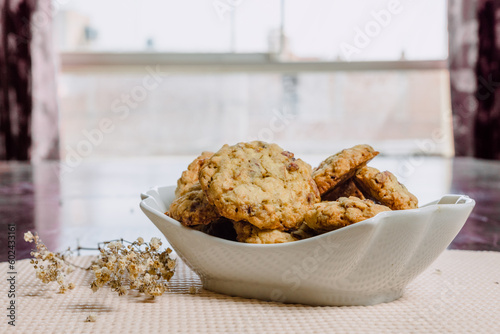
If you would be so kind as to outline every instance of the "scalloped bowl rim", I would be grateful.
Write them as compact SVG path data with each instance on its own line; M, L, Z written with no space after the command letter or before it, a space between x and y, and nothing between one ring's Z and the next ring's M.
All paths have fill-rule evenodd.
M373 217L332 231L326 232L310 238L285 243L269 244L255 244L233 241L209 235L200 231L184 226L178 221L174 219L162 212L152 207L145 202L147 198L152 197L153 193L159 193L161 189L173 189L176 187L171 185L169 186L156 186L151 188L146 192L141 194L141 200L140 205L141 209L150 211L165 220L177 227L183 229L192 233L203 239L204 238L210 241L243 248L247 247L254 248L268 248L291 247L299 243L302 244L310 242L314 243L321 238L326 238L331 235L352 229L360 228L365 225L371 225L380 224L380 220L384 221L383 218L387 216L406 216L410 214L423 214L427 211L434 211L438 210L440 206L448 206L456 204L438 204L444 197L456 197L458 201L464 199L464 204L474 207L476 202L471 198L465 195L451 194L444 195L442 198L428 203L415 209L386 211L382 212Z

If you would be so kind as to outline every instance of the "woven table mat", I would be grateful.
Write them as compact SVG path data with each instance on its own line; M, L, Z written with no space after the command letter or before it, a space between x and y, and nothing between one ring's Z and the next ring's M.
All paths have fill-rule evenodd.
M175 275L170 284L170 292L153 300L134 293L124 296L119 296L105 287L94 293L90 290L91 274L82 270L76 270L68 279L76 284L76 288L64 294L57 294L57 283L43 284L37 280L28 259L16 262L17 279L16 286L16 327L7 325L7 293L9 286L5 278L1 280L2 311L0 333L165 333L186 332L235 333L240 332L277 333L444 333L500 333L500 252L448 251L443 253L427 270L408 286L403 297L394 302L364 307L317 307L294 304L282 304L227 296L203 290L199 278L179 260ZM74 264L85 266L89 264L92 256L73 257ZM8 263L2 262L0 268L2 273L7 277ZM96 314L96 322L84 322L90 313ZM193 285L199 291L195 294L188 293Z

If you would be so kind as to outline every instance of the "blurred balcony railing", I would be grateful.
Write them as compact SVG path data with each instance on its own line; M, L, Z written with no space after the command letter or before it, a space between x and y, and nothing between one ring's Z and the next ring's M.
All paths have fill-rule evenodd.
M123 53L88 52L60 52L62 70L71 72L76 71L90 71L95 70L100 71L143 70L145 66L159 66L164 69L175 71L204 71L217 72L221 71L248 72L309 72L362 71L387 71L432 70L447 69L447 60L433 60L413 61L409 60L391 61L302 61L278 60L279 56L263 53L160 53L156 52L148 53L141 52L133 53L129 52Z

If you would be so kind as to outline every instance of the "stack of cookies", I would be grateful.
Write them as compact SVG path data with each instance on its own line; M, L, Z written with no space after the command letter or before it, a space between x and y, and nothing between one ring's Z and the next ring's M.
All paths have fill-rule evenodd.
M295 241L333 230L370 218L383 211L418 208L418 200L389 172L381 172L365 165L379 153L368 145L360 145L347 149L327 158L313 171L310 165L275 144L256 141L231 146L225 145L216 153L204 152L190 164L177 183L176 196L167 214L184 225L215 236L242 242L263 244Z

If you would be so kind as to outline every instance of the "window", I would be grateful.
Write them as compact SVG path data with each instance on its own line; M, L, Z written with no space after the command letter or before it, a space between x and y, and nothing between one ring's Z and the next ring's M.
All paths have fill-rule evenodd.
M446 1L362 0L352 1L300 0L186 0L180 1L140 0L73 0L59 6L55 20L56 38L62 61L60 80L62 158L74 151L90 131L98 129L102 119L112 119L113 128L93 150L87 159L111 156L193 154L228 143L257 138L276 142L295 152L325 154L348 145L365 142L372 144L386 154L452 154L447 58ZM144 90L143 83L153 70L166 74L154 89ZM132 96L133 100L124 119L113 110L125 103L122 96ZM424 140L432 140L432 149L421 147ZM279 117L282 123L272 123Z

